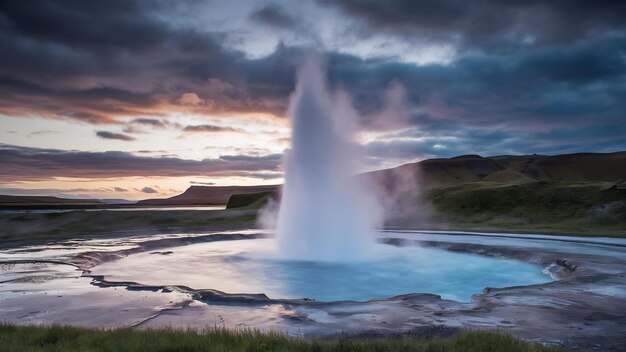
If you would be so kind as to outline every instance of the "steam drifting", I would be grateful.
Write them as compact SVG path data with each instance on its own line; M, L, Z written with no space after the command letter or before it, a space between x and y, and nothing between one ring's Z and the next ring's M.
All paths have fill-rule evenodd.
M296 90L291 100L289 114L292 127L292 148L284 155L285 181L278 217L277 230L279 253L284 259L327 261L347 261L365 259L370 254L374 241L373 229L380 220L379 212L373 199L354 176L361 158L359 150L353 140L356 114L344 94L330 94L326 84L325 73L318 59L308 58L298 70Z

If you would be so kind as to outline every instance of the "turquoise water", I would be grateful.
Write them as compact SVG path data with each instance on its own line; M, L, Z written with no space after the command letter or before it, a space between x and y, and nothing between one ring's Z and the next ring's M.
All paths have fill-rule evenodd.
M542 272L543 267L515 260L452 252L438 249L413 246L401 247L379 244L371 260L349 263L326 263L276 259L274 239L254 239L252 240L224 241L169 248L170 254L146 253L136 254L117 261L103 264L92 269L92 274L103 275L110 281L130 281L153 285L183 285L198 289L215 289L230 293L264 293L272 298L310 298L322 301L353 300L361 301L410 293L431 293L440 295L446 299L469 301L472 295L481 292L486 287L503 287L544 283L552 279Z

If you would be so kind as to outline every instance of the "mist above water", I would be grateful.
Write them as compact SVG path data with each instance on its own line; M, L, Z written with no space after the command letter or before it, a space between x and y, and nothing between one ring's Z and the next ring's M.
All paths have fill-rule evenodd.
M328 91L326 73L318 60L309 58L298 69L296 89L291 99L289 116L292 127L291 148L286 152L284 162L285 178L277 224L277 233L279 256L287 259L317 261L347 261L368 259L374 243L374 229L380 218L374 199L354 177L362 159L359 150L353 141L356 123L356 114L345 95Z

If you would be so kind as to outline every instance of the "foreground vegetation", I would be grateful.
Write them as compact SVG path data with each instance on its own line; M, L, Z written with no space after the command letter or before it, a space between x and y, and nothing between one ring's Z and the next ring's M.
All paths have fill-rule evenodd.
M156 233L160 232L201 230L219 226L250 226L255 223L256 215L256 210L234 210L210 211L189 210L157 211L87 211L81 210L57 213L34 213L0 214L0 241L39 239L48 239L69 238L86 235L103 234L122 232L147 231Z
M347 339L312 341L292 338L276 333L263 333L247 330L234 331L223 329L213 329L204 331L165 329L151 329L139 330L128 328L109 330L95 330L82 328L55 326L50 327L18 326L5 324L0 326L0 350L5 351L191 351L353 351L376 351L481 352L504 352L561 351L560 349L524 342L507 335L482 332L466 332L451 338L426 340L407 337L390 339Z
M433 189L428 195L434 209L435 222L461 229L477 229L566 234L592 236L603 236L626 237L626 190L616 188L613 183L599 182L555 182L539 181L506 183L488 182L475 182L454 186Z
M385 224L389 228L494 231L596 236L626 237L626 189L616 187L615 183L605 182L541 181L513 180L469 182L457 185L432 188L417 195L413 192L404 195L403 206L411 210ZM228 209L221 211L178 210L170 211L76 211L61 213L38 213L0 214L0 240L68 238L85 235L120 232L146 231L155 232L208 230L217 226L254 226L257 211L273 198L277 198L277 194L269 192L232 196Z
M626 189L618 189L613 182L535 181L527 179L506 179L500 174L500 178L492 177L493 181L476 181L424 190L410 191L399 196L401 204L400 216L394 217L385 224L387 228L400 228L442 230L458 230L495 231L525 233L536 233L588 236L626 237ZM228 208L249 209L259 209L270 200L279 198L276 193L265 192L256 194L236 195L232 197Z

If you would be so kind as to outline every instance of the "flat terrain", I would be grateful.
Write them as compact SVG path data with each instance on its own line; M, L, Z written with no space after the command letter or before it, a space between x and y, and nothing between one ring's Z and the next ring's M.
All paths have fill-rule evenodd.
M626 237L626 191L609 182L545 181L530 181L503 183L481 181L443 187L437 187L418 193L409 191L401 195L402 210L388 220L384 227L390 228L493 231L499 232L538 233L589 236ZM57 213L32 213L0 214L0 241L42 238L58 238L126 231L160 232L183 231L200 231L214 225L239 225L254 226L258 210L274 195L271 191L233 196L230 203L231 209L211 211L189 210L120 212L116 211L100 211L96 212L76 211Z
M471 185L458 188L436 190L435 206L447 208L445 213L437 210L432 211L426 219L423 214L407 215L387 221L386 227L399 229L462 230L490 232L531 233L601 237L626 237L626 225L624 225L623 206L598 216L586 210L585 206L557 207L544 213L531 202L524 205L512 205L506 212L496 209L491 210L492 203L475 205L482 209L479 213L465 207L463 202L468 193L489 193L492 188ZM100 211L96 212L76 211L57 213L36 213L0 214L0 242L85 237L100 235L144 233L148 234L182 232L201 232L223 226L230 228L255 227L258 208L262 203L249 207L221 210L204 211L198 210L147 211ZM499 196L492 202L499 202Z
M153 211L99 211L95 212L81 211L75 211L56 213L34 213L0 214L0 241L67 238L122 232L127 235L134 232L149 233L154 233L178 231L201 231L217 225L227 225L234 228L238 225L244 225L249 226L255 223L256 215L256 210L242 209L207 211L193 210Z

